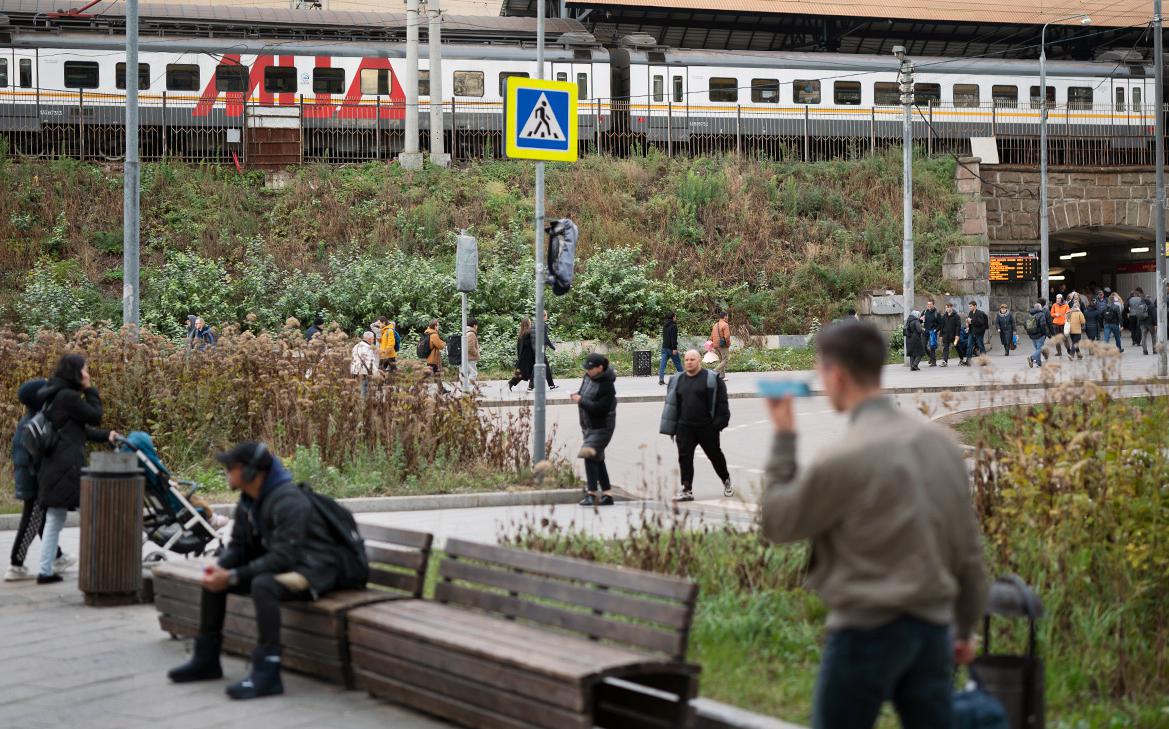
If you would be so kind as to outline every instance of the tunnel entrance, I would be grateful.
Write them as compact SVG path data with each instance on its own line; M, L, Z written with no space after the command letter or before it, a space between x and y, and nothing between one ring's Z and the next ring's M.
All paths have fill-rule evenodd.
M1052 289L1051 295L1066 291L1087 291L1090 287L1109 288L1125 297L1138 286L1150 294L1155 291L1156 268L1153 230L1145 227L1125 226L1086 226L1063 229L1050 235L1050 278Z

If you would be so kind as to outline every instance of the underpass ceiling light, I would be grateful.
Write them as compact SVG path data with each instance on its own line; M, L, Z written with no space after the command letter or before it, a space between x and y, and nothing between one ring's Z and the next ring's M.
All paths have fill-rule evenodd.
M1134 247L1130 249L1130 253L1146 253L1150 251L1150 247L1145 246L1143 247Z
M1087 256L1087 252L1082 251L1073 253L1061 255L1059 260L1069 260L1078 258L1082 258Z
M1065 276L1063 275L1049 275L1049 280L1052 281L1061 281L1065 280Z

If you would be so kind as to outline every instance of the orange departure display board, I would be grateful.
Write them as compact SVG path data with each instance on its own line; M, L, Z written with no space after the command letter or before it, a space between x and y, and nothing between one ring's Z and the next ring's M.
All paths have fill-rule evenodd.
M994 282L1000 282L1009 283L1037 281L1039 272L1039 262L1037 256L1025 254L1014 254L1006 255L1000 254L990 256L990 264L989 281Z

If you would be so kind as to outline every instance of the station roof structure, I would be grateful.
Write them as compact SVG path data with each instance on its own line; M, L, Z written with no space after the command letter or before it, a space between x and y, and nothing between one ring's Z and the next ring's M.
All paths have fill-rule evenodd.
M1007 58L1037 58L1039 27L1052 21L1047 34L1048 57L1088 60L1108 49L1138 50L1152 45L1149 27L1153 6L1146 0L903 0L897 3L875 0L548 0L549 13L579 19L599 40L607 42L635 34L650 35L658 45L680 48L775 51L817 51L886 54L896 45L905 46L909 55L960 56L991 54ZM535 16L535 0L503 0L503 14ZM1083 15L1092 18L1089 27L1080 25Z

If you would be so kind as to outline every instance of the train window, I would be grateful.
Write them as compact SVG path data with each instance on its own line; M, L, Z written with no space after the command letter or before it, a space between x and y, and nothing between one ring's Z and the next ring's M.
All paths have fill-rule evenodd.
M1142 112L1142 90L1139 86L1132 88L1132 111L1137 112Z
M833 93L834 103L838 105L859 105L861 102L861 86L860 82L846 81L834 81Z
M99 87L99 65L95 62L66 61L64 65L64 87L69 88L75 88L82 89Z
M779 103L779 94L780 84L778 79L752 79L751 84L751 101L755 103L765 103L774 104Z
M511 77L528 78L529 74L526 72L501 72L499 75L499 94L502 98L506 96L507 84L507 79ZM468 95L473 96L476 94L462 94L456 91L456 95ZM458 82L456 79L456 88L458 88Z
M980 106L980 87L976 84L955 84L953 88L953 102L955 107L975 108Z
M32 88L32 63L31 59L19 59L19 86L22 88Z
M291 93L297 90L297 69L293 66L270 66L264 69L264 88L266 92L275 93Z
M344 94L345 70L341 68L314 68L312 89L314 94Z
M429 70L420 70L418 73L418 92L419 96L431 96L429 73Z
M9 70L8 59L4 58L0 58L0 87L7 87L9 84Z
M1030 107L1033 108L1041 108L1040 99L1039 86L1030 86ZM1056 95L1054 86L1046 86L1046 105L1050 108L1055 106L1056 102Z
M664 101L665 92L664 89L664 76L660 75L654 75L652 82L652 101L659 103Z
M940 84L932 83L914 83L914 103L919 106L938 105L941 100L941 88Z
M241 65L224 63L216 66L215 73L215 85L217 93L240 93L248 91L249 76L247 68Z
M145 90L150 88L150 68L149 64L139 64L138 81L138 90ZM118 89L126 89L126 64L123 62L117 62L115 72L115 84Z
M795 80L793 83L793 102L800 104L819 104L821 100L820 84L820 80Z
M173 91L198 91L200 87L200 71L198 66L194 64L168 64L166 68L166 89Z
M1093 87L1068 87L1067 100L1068 108L1073 109L1090 109L1093 105Z
M1011 85L994 85L992 88L992 102L995 107L1000 108L1012 108L1018 106L1018 87Z
M484 89L485 77L483 72L473 71L455 71L453 79L454 83L454 96L477 97L484 97Z
M899 83L893 82L878 82L874 84L874 103L878 106L895 106L901 103Z
M556 80L559 82L568 82L568 74L565 72L558 72L556 75Z
M1115 109L1118 111L1125 111L1126 106L1125 97L1125 88L1115 88Z
M389 95L390 91L390 69L361 69L360 78L360 90L362 95Z
M672 98L675 103L682 103L684 100L684 93L683 76L672 76Z
M585 100L589 98L588 89L588 73L577 73L578 99Z
M713 77L709 79L708 93L710 101L729 102L735 102L738 98L738 82L736 78L722 77Z

